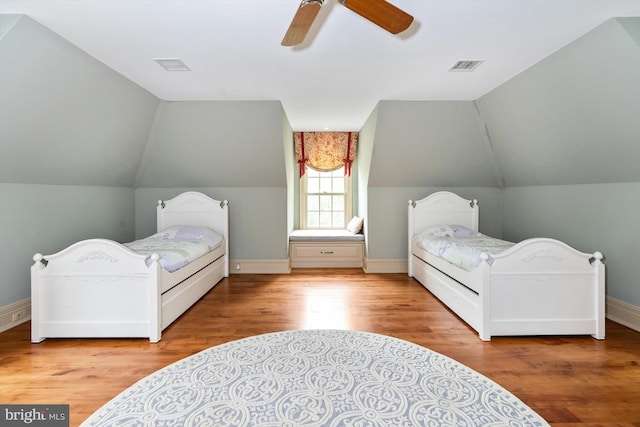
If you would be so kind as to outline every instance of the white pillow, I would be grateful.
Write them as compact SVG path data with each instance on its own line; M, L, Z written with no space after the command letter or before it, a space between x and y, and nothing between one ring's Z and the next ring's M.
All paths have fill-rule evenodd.
M363 224L363 218L358 217L354 216L349 222L346 228L346 230L352 233L353 234L357 234L361 231Z
M428 228L422 232L424 235L434 237L450 237L448 238L454 237L454 231L450 225L439 225L437 226L433 226Z
M479 232L475 232L468 228L463 226L457 225L452 225L450 226L453 232L453 237L457 238L474 237L478 237L483 235Z
M206 243L210 249L214 249L218 247L223 240L223 236L208 227L200 226L177 225L169 227L151 236L153 238L164 240L170 239L185 240L197 240Z

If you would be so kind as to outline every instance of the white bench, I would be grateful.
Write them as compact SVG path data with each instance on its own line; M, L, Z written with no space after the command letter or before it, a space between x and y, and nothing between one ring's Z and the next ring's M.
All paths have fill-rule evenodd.
M364 234L354 234L345 230L294 230L289 236L291 268L357 268L363 266L364 248Z

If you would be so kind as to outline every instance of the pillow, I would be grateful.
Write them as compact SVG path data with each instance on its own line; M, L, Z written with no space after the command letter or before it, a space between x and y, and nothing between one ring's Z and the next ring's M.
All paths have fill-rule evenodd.
M352 234L356 234L360 233L361 230L363 225L363 218L358 217L354 216L349 222L346 228L346 230L352 233Z
M183 225L181 226L172 226L158 233L154 236L161 239L197 240L204 242L212 249L217 248L223 239L221 235L210 228L202 226L189 226Z
M421 234L433 237L454 237L454 232L451 226L447 225L439 225L437 226L430 227L424 230Z
M475 232L472 230L466 227L458 225L451 225L451 228L453 232L453 237L459 238L472 237L481 236L481 233Z

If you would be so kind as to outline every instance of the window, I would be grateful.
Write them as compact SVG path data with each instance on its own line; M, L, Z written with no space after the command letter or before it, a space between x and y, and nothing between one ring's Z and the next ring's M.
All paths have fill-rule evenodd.
M347 222L351 217L351 205L350 198L351 178L344 175L344 167L330 172L323 172L317 171L307 166L305 174L302 178L300 187L301 191L301 226L305 229L345 229Z

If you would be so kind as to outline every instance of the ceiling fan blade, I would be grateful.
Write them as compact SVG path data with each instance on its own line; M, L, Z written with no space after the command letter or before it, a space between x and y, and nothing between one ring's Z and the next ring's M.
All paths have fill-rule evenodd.
M397 34L407 29L413 21L413 17L385 0L338 0L341 4L370 21L393 34Z
M324 0L302 0L298 9L281 43L284 46L293 46L302 43L315 19L322 5Z

